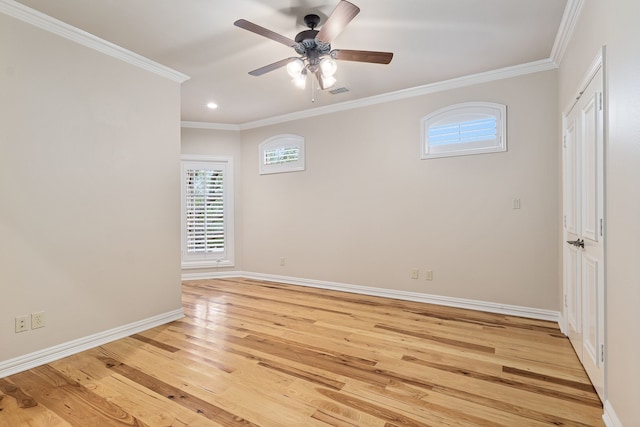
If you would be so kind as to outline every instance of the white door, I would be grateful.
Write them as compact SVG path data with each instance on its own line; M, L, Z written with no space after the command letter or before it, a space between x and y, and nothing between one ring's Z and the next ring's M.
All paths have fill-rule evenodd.
M575 350L600 397L604 400L604 331L604 192L603 76L600 66L580 95L576 103L564 119L563 163L564 217L564 278L565 314L568 335Z

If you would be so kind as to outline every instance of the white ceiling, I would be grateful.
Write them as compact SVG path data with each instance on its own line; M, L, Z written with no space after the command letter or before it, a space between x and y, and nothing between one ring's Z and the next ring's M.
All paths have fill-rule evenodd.
M192 77L182 85L182 120L213 123L242 124L262 119L373 96L497 69L548 59L551 55L567 0L351 0L362 9L360 13L332 43L332 48L390 51L395 53L390 65L339 61L336 87L347 87L349 92L334 95L320 91L312 104L310 88L301 90L294 87L284 68L258 77L247 75L249 71L296 54L291 48L234 26L234 21L242 18L291 38L304 29L302 17L311 12L325 18L330 15L338 0L56 0L18 0L23 4ZM215 111L205 107L210 100L220 105Z

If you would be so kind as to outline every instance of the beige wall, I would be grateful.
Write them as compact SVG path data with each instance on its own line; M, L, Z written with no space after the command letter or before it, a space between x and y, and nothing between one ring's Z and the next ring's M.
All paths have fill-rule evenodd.
M370 107L296 121L241 132L242 218L242 266L245 271L479 300L559 311L558 196L558 125L556 71L549 71ZM427 160L419 160L420 118L436 109L455 103L480 100L504 103L508 109L508 149L506 153ZM258 145L265 139L281 133L293 133L306 137L307 168L304 172L258 175ZM212 142L205 146L196 141L204 136L194 131L183 132L183 152L228 153L227 133L207 130ZM513 197L521 197L522 209L514 211L510 205ZM411 268L420 268L420 280L410 279ZM424 281L424 270L433 269L434 281ZM280 257L286 257L286 266L280 267Z
M640 178L640 58L638 51L640 32L637 20L640 15L640 2L633 0L596 1L587 0L571 42L560 68L561 106L566 106L577 88L576 80L580 79L602 45L606 45L605 83L608 89L608 111L606 159L606 178L607 198L606 202L607 254L606 331L607 382L606 387L607 399L623 426L636 426L640 417L640 330L640 243L640 199L638 189Z
M0 13L0 362L181 308L180 296L179 209L180 104L179 84L114 59ZM14 316L45 311L47 327L18 334L14 333Z

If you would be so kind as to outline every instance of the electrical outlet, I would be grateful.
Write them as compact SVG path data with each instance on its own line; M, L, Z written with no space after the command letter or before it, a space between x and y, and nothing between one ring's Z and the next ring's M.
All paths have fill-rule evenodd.
M281 257L280 260L280 266L285 266L286 262L286 258L285 257Z
M431 270L426 270L425 273L425 280L430 281L434 280L433 279L433 271Z
M411 278L414 279L418 279L419 277L419 270L416 268L415 268L411 270Z
M520 199L519 197L516 197L512 199L512 209L519 209L521 208L521 204Z
M16 333L28 331L29 327L29 316L19 316L15 318L15 331Z
M34 329L41 328L45 326L45 314L46 313L42 312L31 313L31 328Z

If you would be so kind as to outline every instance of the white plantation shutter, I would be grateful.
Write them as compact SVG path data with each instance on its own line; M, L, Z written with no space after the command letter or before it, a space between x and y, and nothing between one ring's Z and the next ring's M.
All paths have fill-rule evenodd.
M222 170L186 169L186 176L185 201L186 207L187 247L187 253L196 253L219 252L224 250L224 175Z
M229 163L224 161L183 161L182 166L183 200L183 250L183 266L201 267L208 266L232 265L232 228L229 220L230 204L232 199L230 195L230 185L231 177Z
M422 149L421 158L425 159L443 157L502 152L506 151L506 106L501 104L486 102L468 102L441 108L422 118Z
M428 133L429 141L431 146L468 143L478 141L495 140L497 135L496 122L496 118L492 116L487 118L477 119L439 125L431 125L428 129Z
M300 157L300 147L282 147L264 151L264 157L263 161L264 165L270 165L286 163L293 162L297 162Z

